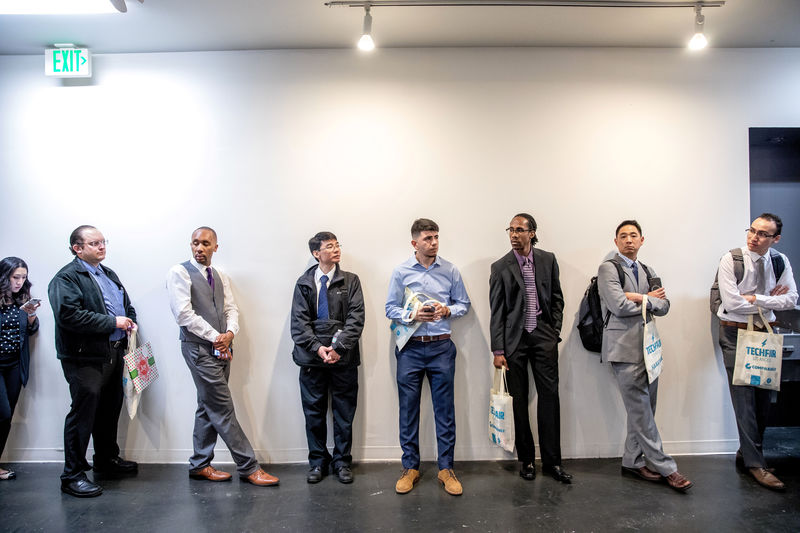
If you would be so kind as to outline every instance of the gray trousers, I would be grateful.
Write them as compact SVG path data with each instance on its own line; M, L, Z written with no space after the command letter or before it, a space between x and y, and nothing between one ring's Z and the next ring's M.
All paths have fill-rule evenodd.
M719 343L722 350L724 365L726 369L730 394L737 424L741 452L743 457L744 463L747 468L767 468L762 449L763 437L770 406L770 391L752 386L746 386L732 385L732 376L735 363L738 327L720 325L719 336Z
M228 447L237 466L237 470L240 476L250 475L259 468L253 449L237 420L228 383L230 371L230 362L213 357L211 344L201 344L183 341L181 345L182 353L188 366L197 390L197 407L193 435L194 453L190 459L191 471L196 471L209 466L214 456L214 450L218 434Z
M657 399L658 380L649 384L645 365L643 361L635 363L610 362L616 378L627 414L627 434L622 462L623 467L638 468L645 466L663 476L667 476L677 471L677 466L674 460L663 451L662 441L655 422L655 415Z

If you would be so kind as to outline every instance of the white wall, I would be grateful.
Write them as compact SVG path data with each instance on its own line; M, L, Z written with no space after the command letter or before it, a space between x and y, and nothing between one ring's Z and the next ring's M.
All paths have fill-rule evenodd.
M190 230L201 224L214 226L221 237L217 263L231 274L243 318L231 380L239 418L263 462L304 461L306 448L296 368L290 358L289 311L293 283L309 262L306 240L318 230L334 230L345 246L343 265L361 276L367 308L354 452L357 460L398 460L395 364L383 305L391 269L411 254L409 227L414 217L429 216L441 224L441 254L460 268L474 305L468 316L455 321L458 460L511 457L488 444L486 410L491 372L488 344L488 276L490 264L510 248L503 230L514 213L528 210L538 219L540 246L557 254L566 301L560 360L563 452L566 458L621 455L625 414L609 367L582 349L573 322L586 282L613 247L613 229L622 218L637 217L647 238L640 257L660 273L672 302L671 314L658 322L667 350L657 418L667 452L679 453L729 452L736 449L736 432L722 368L710 329L707 293L720 254L741 242L748 219L748 127L800 125L800 50L710 50L694 56L681 50L573 49L378 49L370 58L349 50L158 54L95 56L92 82L64 83L43 77L42 57L0 56L0 175L2 194L0 255L20 255L30 263L35 295L44 296L49 279L68 260L67 235L78 224L95 224L110 241L107 264L117 271L132 296L143 336L153 344L162 378L145 394L137 420L120 419L120 439L126 457L153 462L187 461L196 399L167 303L163 280L170 265L188 259ZM62 428L70 397L54 352L52 315L46 303L40 311L42 326L33 350L32 377L15 415L5 460L62 460ZM435 458L430 396L425 390L421 435L424 459ZM220 458L230 457L220 442Z

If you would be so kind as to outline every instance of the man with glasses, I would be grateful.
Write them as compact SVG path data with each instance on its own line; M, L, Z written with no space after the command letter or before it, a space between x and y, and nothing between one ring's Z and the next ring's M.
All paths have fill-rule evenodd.
M420 478L419 426L420 400L424 376L429 378L438 445L438 479L448 494L461 496L463 488L453 472L454 449L456 438L454 399L454 386L456 347L451 340L450 319L468 313L470 301L458 269L438 255L439 239L439 227L433 220L422 218L414 221L411 228L411 244L415 252L410 258L395 268L391 277L385 309L386 317L400 324L419 323L418 327L401 349L396 348L399 407L399 438L403 453L402 458L403 471L395 487L397 494L409 493ZM424 296L424 305L414 309L410 316L405 316L406 291Z
M489 302L491 310L490 326L491 346L495 368L508 368L507 379L509 392L513 398L515 442L521 466L520 477L532 481L535 477L535 449L528 412L529 394L528 366L531 366L538 396L537 419L543 471L562 483L571 483L572 477L561 466L560 431L560 408L558 386L558 346L562 322L564 302L560 285L559 270L554 254L535 248L537 224L531 214L521 213L513 217L507 230L512 250L491 266Z
M738 329L746 329L749 315L757 315L760 307L763 311L765 319L771 323L775 320L774 310L794 309L798 294L791 267L787 257L771 248L780 241L782 226L781 218L771 213L764 213L758 216L746 231L746 247L731 250L721 258L717 276L720 304L716 313L720 321L719 340L727 375L732 403L738 428L740 445L736 455L737 468L745 469L759 484L773 490L782 490L786 487L767 467L763 454L762 442L770 403L770 391L752 386L732 385L732 377L735 364ZM757 330L765 331L758 315L754 321Z
M348 484L354 482L351 468L352 426L357 404L358 386L358 367L360 363L359 340L363 329L365 315L362 291L358 276L340 269L341 247L336 236L330 232L319 232L308 241L309 249L317 264L308 269L296 282L291 313L291 332L294 343L293 360L300 367L299 380L302 404L305 417L310 469L306 478L308 483L318 483L332 469L341 483ZM327 446L327 416L329 395L333 414L334 438L333 456L329 452Z
M54 315L56 348L69 389L72 403L65 420L64 433L65 466L61 478L61 491L79 497L93 497L102 494L103 488L87 478L85 471L91 469L100 474L124 474L137 472L137 463L120 459L117 438L118 420L123 401L122 376L123 358L127 345L127 333L136 328L136 314L125 289L114 271L100 263L106 258L106 241L102 233L93 226L83 225L75 229L70 236L70 251L75 258L58 272L48 285L48 295ZM91 435L94 445L93 468L86 462L86 453Z
M190 458L189 478L219 482L231 480L231 474L214 468L211 464L218 435L225 442L237 467L240 479L257 486L277 486L280 480L262 470L255 456L255 452L237 419L228 383L230 375L230 364L233 358L233 340L239 330L238 309L234 300L229 278L216 267L211 266L212 255L218 250L217 234L211 227L201 226L192 233L190 245L193 258L170 268L166 283L171 310L180 329L181 351L197 389L197 407L193 432L194 453Z

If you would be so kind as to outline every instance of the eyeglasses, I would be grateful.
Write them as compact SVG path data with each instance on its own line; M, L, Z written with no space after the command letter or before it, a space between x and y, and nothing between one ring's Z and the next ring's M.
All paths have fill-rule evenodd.
M82 242L76 243L82 245L87 245L91 247L96 248L100 246L101 245L107 245L109 241L107 240L104 240L100 241Z
M332 251L336 249L341 249L342 245L341 244L337 242L338 243L333 243L329 244L322 248L321 249L328 252Z
M510 234L515 234L519 235L523 234L527 232L531 232L534 230L531 230L523 228L517 227L519 228L508 227L505 231Z
M773 238L777 235L775 234L769 234L764 231L759 230L759 231L755 230L755 229L751 227L745 230L749 235L755 235L759 238Z

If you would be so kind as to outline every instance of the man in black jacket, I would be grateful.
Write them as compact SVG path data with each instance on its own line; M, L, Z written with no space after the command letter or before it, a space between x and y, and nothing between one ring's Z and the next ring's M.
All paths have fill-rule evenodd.
M353 479L351 468L352 424L356 409L358 389L359 341L364 325L364 303L358 275L340 269L341 248L335 235L329 232L320 232L309 240L309 249L318 263L307 270L297 281L294 293L291 316L291 333L294 341L293 360L301 367L299 379L309 450L310 469L307 476L308 483L317 483L325 476L330 465L341 483L351 483ZM331 398L334 426L334 441L333 456L327 450L327 414L329 393Z
M117 441L117 424L123 400L122 379L123 356L127 346L127 333L136 327L136 314L128 295L116 274L110 269L100 264L105 258L107 242L101 232L92 226L79 226L70 235L70 251L76 258L62 268L51 281L48 288L49 299L54 313L56 349L69 387L72 403L65 421L64 436L65 468L61 476L61 491L79 497L99 496L103 489L88 479L85 472L91 468L85 459L90 435L94 443L93 471L104 474L134 473L137 469L137 463L120 459Z

